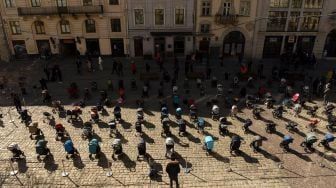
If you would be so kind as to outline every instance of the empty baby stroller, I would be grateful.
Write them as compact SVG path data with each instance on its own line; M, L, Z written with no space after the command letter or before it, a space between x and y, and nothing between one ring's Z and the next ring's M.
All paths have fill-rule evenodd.
M92 137L94 133L94 131L92 127L92 124L89 122L85 122L83 127L83 131L82 135L81 135L83 139L89 139L89 141Z
M175 115L177 121L178 120L182 118L182 108L179 107L177 108L176 109Z
M223 89L224 91L223 86L222 84L221 84L217 84L217 97L222 97L223 93Z
M55 125L56 135L55 139L57 142L60 138L61 140L66 136L66 132L64 126L61 124L59 123Z
M99 158L100 152L101 151L98 140L97 139L93 139L89 142L88 146L89 144L89 158L92 159L92 155L95 155L96 158Z
M184 120L183 119L179 119L178 121L177 119L177 123L179 127L179 134L178 132L179 136L184 136L186 133L186 124Z
M231 117L236 117L238 113L238 107L236 105L232 105L231 110Z
M52 103L52 107L53 107L52 111L54 114L58 113L59 117L64 117L65 114L66 116L65 112L66 114L64 106L61 105L61 101L57 100L59 101L53 101Z
M284 152L288 152L289 150L289 144L293 143L294 139L289 135L285 135L283 138L283 139L280 144L280 147L284 149L283 150Z
M311 132L315 132L316 130L316 128L319 122L318 120L313 120L309 122L306 128L309 128Z
M37 155L37 159L40 161L40 159L41 161L40 156L45 156L50 155L50 150L51 149L47 148L47 142L43 139L39 139L41 140L38 140L35 147Z
M35 122L33 123L28 126L30 135L30 137L32 140L34 135L36 137L34 138L39 137L43 137L43 132L38 128L38 124L39 123Z
M121 140L117 138L115 139L114 140L112 144L112 148L113 150L112 159L114 159L115 160L120 158L120 157L123 153L123 149L122 147Z
M143 108L138 108L137 111L137 121L139 121L141 123L145 122L144 121L144 113Z
M20 112L21 123L23 123L27 126L29 126L29 125L32 121L31 115L29 114L28 110L25 109L25 110L20 111L19 114Z
M78 106L73 106L75 107L71 110L67 110L66 114L68 118L68 120L69 124L70 122L72 123L78 121L80 117L79 117L82 112L80 107Z
M262 147L262 138L258 135L256 136L254 136L253 140L250 144L250 146L253 150L255 152L259 152L260 150L261 145Z
M273 108L274 99L273 98L271 93L266 93L266 95L265 104L268 109Z
M45 123L49 125L51 125L51 122L55 120L54 119L53 115L48 112L43 112L43 123Z
M318 146L322 146L320 145L324 146L325 149L330 149L330 147L329 143L333 142L335 139L335 138L332 134L328 133L326 135L325 133L324 139L322 139L318 145Z
M197 113L197 108L193 103L190 107L190 113L189 111L190 121L196 122L194 121L197 121L198 116Z
M219 120L219 134L223 136L227 135L228 133L228 123L226 118L224 117L220 117Z
M261 114L260 116L261 110L258 106L254 105L252 112L253 116L253 118L257 120L260 119L261 119Z
M267 133L271 134L275 132L276 132L276 124L272 121L267 121L266 124L266 128L265 129Z
M74 154L78 154L78 153L74 146L73 147L73 143L71 139L70 139L66 141L65 141L64 145L63 145L66 152L66 157L68 160L70 156L71 159L74 155Z
M297 128L295 127L297 127L297 123L293 122L294 121L290 121L286 123L286 128L289 132L293 132L292 133L296 131Z
M283 110L283 106L281 105L279 106L277 106L272 112L273 117L277 119L282 118Z
M145 159L146 157L146 144L144 139L142 138L140 138L140 140L137 146L138 152L137 158L138 162L141 158Z
M198 119L196 124L198 133L204 134L205 122L203 118L198 118Z
M142 122L138 120L137 120L135 124L136 136L139 136L137 135L141 136L142 134Z
M318 139L315 133L311 132L312 133L308 133L305 139L300 145L302 148L303 146L305 150L314 151L315 149L314 150L313 145L316 141L317 142Z
M96 107L92 107L90 113L91 120L93 123L97 123L99 120L98 108Z
M210 154L212 152L214 145L214 141L212 136L205 136L204 138L204 142L203 149L207 151L207 154Z
M240 153L240 150L239 150L241 143L241 138L238 136L232 136L230 147L230 153L233 154L233 153L238 154Z
M114 116L116 121L120 122L122 120L121 113L121 109L119 105L117 104L114 108Z
M26 157L23 151L21 150L20 149L17 143L11 143L7 148L12 154L12 156L10 160L13 162L18 160L22 158L20 157L24 157L24 158Z
M318 109L318 105L317 107L316 105L312 107L307 110L307 115L310 115L313 119L316 115L316 113Z
M161 108L161 123L164 118L169 118L168 108L164 106L164 107Z
M213 105L212 108L211 113L213 121L214 120L218 120L220 116L220 110L218 106L217 105Z
M165 142L166 146L166 150L165 157L168 158L169 158L173 155L174 151L174 142L173 138L169 137L168 138L167 137Z
M249 132L251 130L249 128L253 123L251 119L246 119L243 124L242 128L245 134Z
M173 98L173 105L175 109L179 107L180 99L178 95L174 95Z
M108 125L110 128L110 135L109 133L110 137L113 137L114 134L116 136L118 133L117 126L116 128L117 125L115 121L116 120L113 120L109 122Z
M170 126L170 120L168 118L164 118L162 121L162 127L163 129L161 133L162 137L164 134L167 138L168 137L171 135Z

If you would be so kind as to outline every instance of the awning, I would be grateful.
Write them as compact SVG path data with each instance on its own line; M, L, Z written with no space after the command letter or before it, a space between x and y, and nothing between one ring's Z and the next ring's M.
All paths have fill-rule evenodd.
M193 33L191 32L151 32L149 33L153 36L186 36L193 35Z

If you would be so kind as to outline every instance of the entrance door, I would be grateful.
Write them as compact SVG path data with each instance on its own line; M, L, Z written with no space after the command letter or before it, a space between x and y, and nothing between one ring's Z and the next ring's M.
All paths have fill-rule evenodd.
M39 54L42 56L46 56L47 57L48 55L48 58L51 54L50 45L49 40L36 40L36 42Z
M294 52L294 48L296 41L296 37L294 36L286 36L285 41L284 52L286 53L290 53L290 54Z
M266 36L265 39L263 53L263 58L276 58L280 57L282 41L283 37L281 36Z
M124 52L124 43L122 38L120 39L111 39L111 43L112 55L114 57L121 57L125 55Z
M135 56L143 56L143 38L138 38L134 39L134 48Z
M184 55L185 51L185 37L175 37L174 40L174 54L177 55Z
M237 31L233 31L231 32L225 36L223 44L223 55L226 56L234 56L243 55L244 53L245 42L245 38L243 34L241 32Z
M100 52L99 41L98 39L86 39L86 44L87 52L96 57L99 56Z
M159 38L155 38L154 41L155 54L160 53L162 55L164 55L165 49L165 38L163 37L157 37Z
M298 39L297 48L298 52L306 52L311 53L313 51L315 40L315 36L300 36Z
M336 57L336 29L334 30L333 30L328 34L325 45L325 50L323 51L327 54L324 54L325 56L330 57Z
M12 42L15 55L15 58L19 59L23 59L27 56L27 52L25 42L24 40L13 40Z
M208 54L209 51L210 41L206 39L202 39L199 43L199 50L201 53Z
M61 39L60 42L60 51L62 55L63 53L63 56L75 56L77 52L77 50L76 43L74 39Z

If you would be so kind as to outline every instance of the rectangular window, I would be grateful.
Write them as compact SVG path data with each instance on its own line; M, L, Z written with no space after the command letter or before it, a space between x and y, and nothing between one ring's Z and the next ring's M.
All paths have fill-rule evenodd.
M67 0L57 0L57 6L60 7L67 7Z
M95 33L96 31L95 25L95 21L91 19L87 19L85 23L86 23L86 32L89 33Z
M290 12L290 15L288 25L288 31L297 31L298 29L299 22L300 18L300 12Z
M41 1L39 0L31 0L31 6L34 7L40 7L41 5Z
M270 0L270 7L275 8L285 8L289 7L289 0Z
M201 33L209 33L210 31L210 24L201 24Z
M69 21L65 20L64 20L60 22L61 32L63 34L69 34L70 32L70 25Z
M6 8L10 8L15 7L14 2L14 0L5 0L5 2Z
M286 26L287 12L275 11L270 11L269 14L269 19L267 25L267 31L284 31Z
M184 9L175 9L175 24L178 25L183 25L184 23Z
M303 15L303 21L301 27L301 31L317 31L320 19L320 12L304 12Z
M144 23L144 10L142 9L134 9L134 15L135 25L143 25Z
M119 5L119 0L109 0L109 4L112 5Z
M83 0L83 6L92 6L93 5L92 0Z
M155 25L164 25L164 9L155 9Z
M202 16L210 16L211 12L211 3L208 1L203 1L202 4Z
M304 7L305 8L322 8L323 6L323 0L305 0Z
M231 3L224 3L223 6L223 10L222 15L224 16L228 16L230 13L231 7Z
M240 4L240 15L247 16L251 15L250 14L251 1L250 3L250 1L241 1Z
M21 30L20 26L19 21L10 21L9 23L11 30L12 34L15 35L21 34Z
M301 8L302 6L302 0L292 0L292 8Z
M111 19L111 28L112 32L121 32L121 23L120 19Z

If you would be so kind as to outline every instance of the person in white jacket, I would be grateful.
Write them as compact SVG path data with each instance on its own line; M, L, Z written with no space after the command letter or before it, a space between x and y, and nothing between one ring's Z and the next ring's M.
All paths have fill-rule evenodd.
M98 60L99 70L102 71L103 71L103 61L100 55L98 58Z

